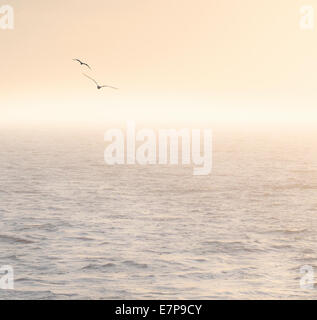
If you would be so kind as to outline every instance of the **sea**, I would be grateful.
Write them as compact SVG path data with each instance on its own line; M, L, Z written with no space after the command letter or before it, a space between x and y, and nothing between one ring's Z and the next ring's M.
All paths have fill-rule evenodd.
M249 130L245 128L235 130L213 129L213 167L210 175L194 177L192 165L107 165L104 160L105 143L104 136L105 128L0 128L0 266L11 266L13 271L14 289L0 289L0 299L74 299L316 299L317 293L314 276L317 264L317 130L291 129L285 130Z

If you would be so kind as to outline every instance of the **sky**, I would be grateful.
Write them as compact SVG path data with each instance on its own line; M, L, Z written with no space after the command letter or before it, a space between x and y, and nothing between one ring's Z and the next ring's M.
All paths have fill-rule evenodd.
M275 124L283 123L305 125L313 125L316 119L317 83L317 30L301 30L299 26L301 5L312 5L317 13L317 0L96 0L41 1L37 0L0 0L0 5L10 4L15 10L15 30L0 30L0 59L1 63L0 84L0 124L17 123L23 124L68 123L106 123L126 120L168 122L208 122L212 123ZM95 78L101 83L119 87L118 91L108 89L98 90L91 81L83 76L83 71ZM72 58L79 58L91 65L92 72L74 62Z

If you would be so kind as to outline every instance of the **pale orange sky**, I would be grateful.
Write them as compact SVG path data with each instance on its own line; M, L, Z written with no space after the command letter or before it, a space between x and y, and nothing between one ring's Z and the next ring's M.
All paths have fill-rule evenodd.
M0 112L0 122L93 121L103 122L130 119L137 120L187 121L254 122L258 121L314 123L317 115L316 109L317 93L317 30L304 31L299 29L299 10L301 5L313 5L317 13L317 0L117 0L59 0L51 1L29 0L20 1L0 0L0 5L11 4L15 10L15 29L11 31L0 30L1 91ZM103 90L98 92L90 81L81 75L83 71L93 76L102 83L118 86L120 91ZM91 64L93 71L89 71L73 62L72 58L79 58Z

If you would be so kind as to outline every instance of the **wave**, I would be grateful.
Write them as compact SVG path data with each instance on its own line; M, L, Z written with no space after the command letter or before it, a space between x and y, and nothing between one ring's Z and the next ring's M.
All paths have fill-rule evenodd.
M280 229L276 229L274 230L262 231L258 231L259 234L298 234L305 233L309 230L307 229L292 229L294 230L288 229L284 229L286 230Z
M271 186L269 187L272 189L276 191L283 190L291 190L295 189L304 190L315 190L317 189L317 185L297 184L289 184L289 185Z
M199 250L203 253L212 253L219 252L231 254L235 252L258 252L262 251L262 250L255 247L239 241L227 241L229 242L218 241L214 240L216 241L206 241L202 243L203 247L200 247Z
M103 265L93 264L89 264L82 268L82 270L98 270L110 268L116 267L116 264L112 263L108 263Z
M13 236L0 234L0 241L2 240L4 241L18 243L27 244L31 244L35 242L27 239L15 237Z
M124 261L123 264L133 267L144 269L144 268L148 268L148 265L147 264L143 264L135 262L136 261L126 260L128 261Z

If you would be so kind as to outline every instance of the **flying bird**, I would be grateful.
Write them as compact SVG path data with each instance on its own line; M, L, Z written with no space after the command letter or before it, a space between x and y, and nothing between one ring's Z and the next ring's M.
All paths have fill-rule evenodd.
M99 85L97 82L97 81L85 74L82 74L91 80L96 84L97 88L97 89L106 88L116 89L117 90L118 88L106 85Z
M73 59L73 60L78 62L82 65L86 66L90 69L92 68L86 63L85 63L78 59Z

